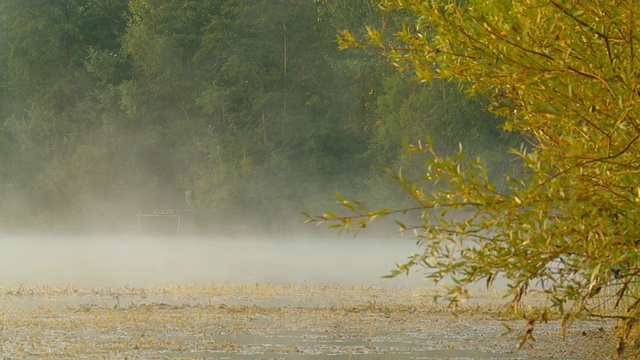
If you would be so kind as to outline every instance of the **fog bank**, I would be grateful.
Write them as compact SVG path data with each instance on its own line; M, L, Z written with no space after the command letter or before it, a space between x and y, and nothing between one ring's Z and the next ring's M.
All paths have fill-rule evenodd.
M408 238L399 238L386 240L343 237L339 238L290 238L286 239L268 238L161 238L129 236L26 237L25 236L0 236L0 286L5 287L24 285L77 286L148 286L169 284L248 283L332 283L342 285L422 286L427 285L420 274L389 279L382 279L396 263L403 262L407 255L417 250L415 242Z

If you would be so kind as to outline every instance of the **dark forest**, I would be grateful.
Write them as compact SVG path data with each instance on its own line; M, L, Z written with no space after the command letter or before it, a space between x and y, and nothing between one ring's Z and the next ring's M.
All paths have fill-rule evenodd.
M285 230L304 221L300 211L317 212L331 207L336 191L371 204L404 204L402 193L381 166L418 178L424 169L419 155L408 155L404 146L430 138L440 151L451 154L462 145L471 157L482 157L499 185L502 174L516 166L504 150L521 140L499 129L502 120L484 110L485 103L462 92L457 84L438 80L420 83L413 74L398 72L383 53L374 49L338 51L337 34L346 28L365 31L365 24L392 29L402 23L401 15L384 14L368 1L305 1L293 0L267 1L29 0L1 0L0 11L0 224L6 231L33 230L62 231L127 229L134 225L137 212L164 209L190 212L194 231L227 230Z

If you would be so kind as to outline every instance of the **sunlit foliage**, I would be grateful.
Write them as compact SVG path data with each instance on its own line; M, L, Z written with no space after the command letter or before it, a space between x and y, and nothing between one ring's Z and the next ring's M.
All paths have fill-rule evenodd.
M507 118L505 129L519 132L530 142L532 150L517 149L513 151L523 162L521 175L508 178L508 191L498 191L482 162L470 161L460 153L452 157L441 156L431 143L414 146L415 151L432 153L425 165L424 178L432 182L431 186L416 186L399 175L398 179L415 204L409 209L370 211L355 202L344 200L342 204L357 211L357 215L345 217L331 213L315 219L336 221L344 225L367 226L364 220L387 214L413 210L422 213L422 223L401 225L401 229L415 229L422 249L397 270L399 274L417 266L425 268L429 277L437 281L452 277L455 285L451 289L452 300L456 301L465 294L464 286L473 282L505 278L513 289L512 298L517 303L531 288L548 294L551 309L563 314L565 321L581 313L604 316L601 308L592 306L594 297L606 291L613 305L623 306L620 318L624 322L617 353L623 353L639 338L635 329L640 301L635 290L640 267L638 259L640 184L640 127L637 44L639 38L636 21L640 5L632 1L597 1L588 3L575 1L410 1L381 1L382 8L391 14L401 13L408 19L402 29L391 36L382 30L370 29L365 39L359 39L346 30L341 39L343 47L375 47L387 52L398 69L414 72L419 79L430 81L440 78L460 82L472 93L489 99L491 111ZM542 321L547 315L543 312L528 315ZM532 333L525 332L523 340L530 338Z

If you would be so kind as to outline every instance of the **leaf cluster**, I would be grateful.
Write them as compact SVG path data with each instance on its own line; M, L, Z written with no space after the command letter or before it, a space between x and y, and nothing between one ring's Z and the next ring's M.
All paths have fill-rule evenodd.
M601 314L602 309L591 306L593 298L606 288L614 306L624 304L632 314L638 302L634 288L640 268L638 261L639 215L640 127L637 44L639 37L634 21L640 6L634 1L598 2L591 3L550 1L410 1L381 1L384 11L411 14L410 20L390 38L373 29L362 42L345 30L340 40L344 47L372 47L384 49L399 70L412 70L419 79L429 81L439 78L460 82L473 94L489 98L491 111L507 118L505 129L520 132L529 142L532 149L513 151L523 162L523 174L508 179L508 191L496 191L482 163L467 160L462 153L444 159L429 146L415 150L431 153L424 178L432 182L432 187L417 186L398 176L399 182L418 207L410 209L422 213L421 223L401 228L415 230L423 251L412 256L394 274L419 266L427 270L427 276L439 282L450 277L456 284L451 291L456 294L465 285L482 280L490 284L497 279L505 279L513 290L512 299L517 303L529 288L548 294L552 308L566 315L565 320L580 313Z

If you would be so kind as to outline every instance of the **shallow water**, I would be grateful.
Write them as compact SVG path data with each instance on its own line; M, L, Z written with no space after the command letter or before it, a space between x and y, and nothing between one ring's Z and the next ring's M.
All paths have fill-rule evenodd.
M417 274L390 279L381 279L394 265L416 250L415 242L409 239L380 240L357 238L280 239L230 238L146 238L134 236L104 237L5 237L0 237L0 353L9 358L34 359L106 358L113 359L323 359L339 360L452 359L564 359L607 358L611 324L606 322L581 322L572 328L566 343L560 342L558 321L538 325L539 341L523 351L515 351L515 335L503 337L504 324L520 329L522 321L497 319L492 313L504 302L500 293L481 292L471 306L482 305L485 313L456 316L432 303L434 289Z
M370 359L603 359L612 351L609 332L603 329L612 324L602 321L586 321L571 327L564 342L558 338L558 320L539 325L536 331L537 340L519 352L515 348L517 334L503 335L504 325L514 328L522 326L522 321L502 317L492 310L465 310L457 314L416 300L414 290L405 290L387 295L387 288L365 289L358 287L275 285L262 284L258 286L200 286L142 289L82 289L22 288L18 291L4 291L0 297L0 349L7 358L34 359L92 359L96 358L129 359ZM285 302L293 294L298 304L301 295L311 299L309 306L286 305L280 307L252 305L262 299L273 298ZM41 302L38 307L20 307L20 299ZM228 299L243 299L239 305L226 305ZM52 301L68 302L66 307L52 306ZM85 302L80 305L68 305L81 299ZM206 301L206 297L215 297L216 301ZM158 303L157 298L167 302Z

